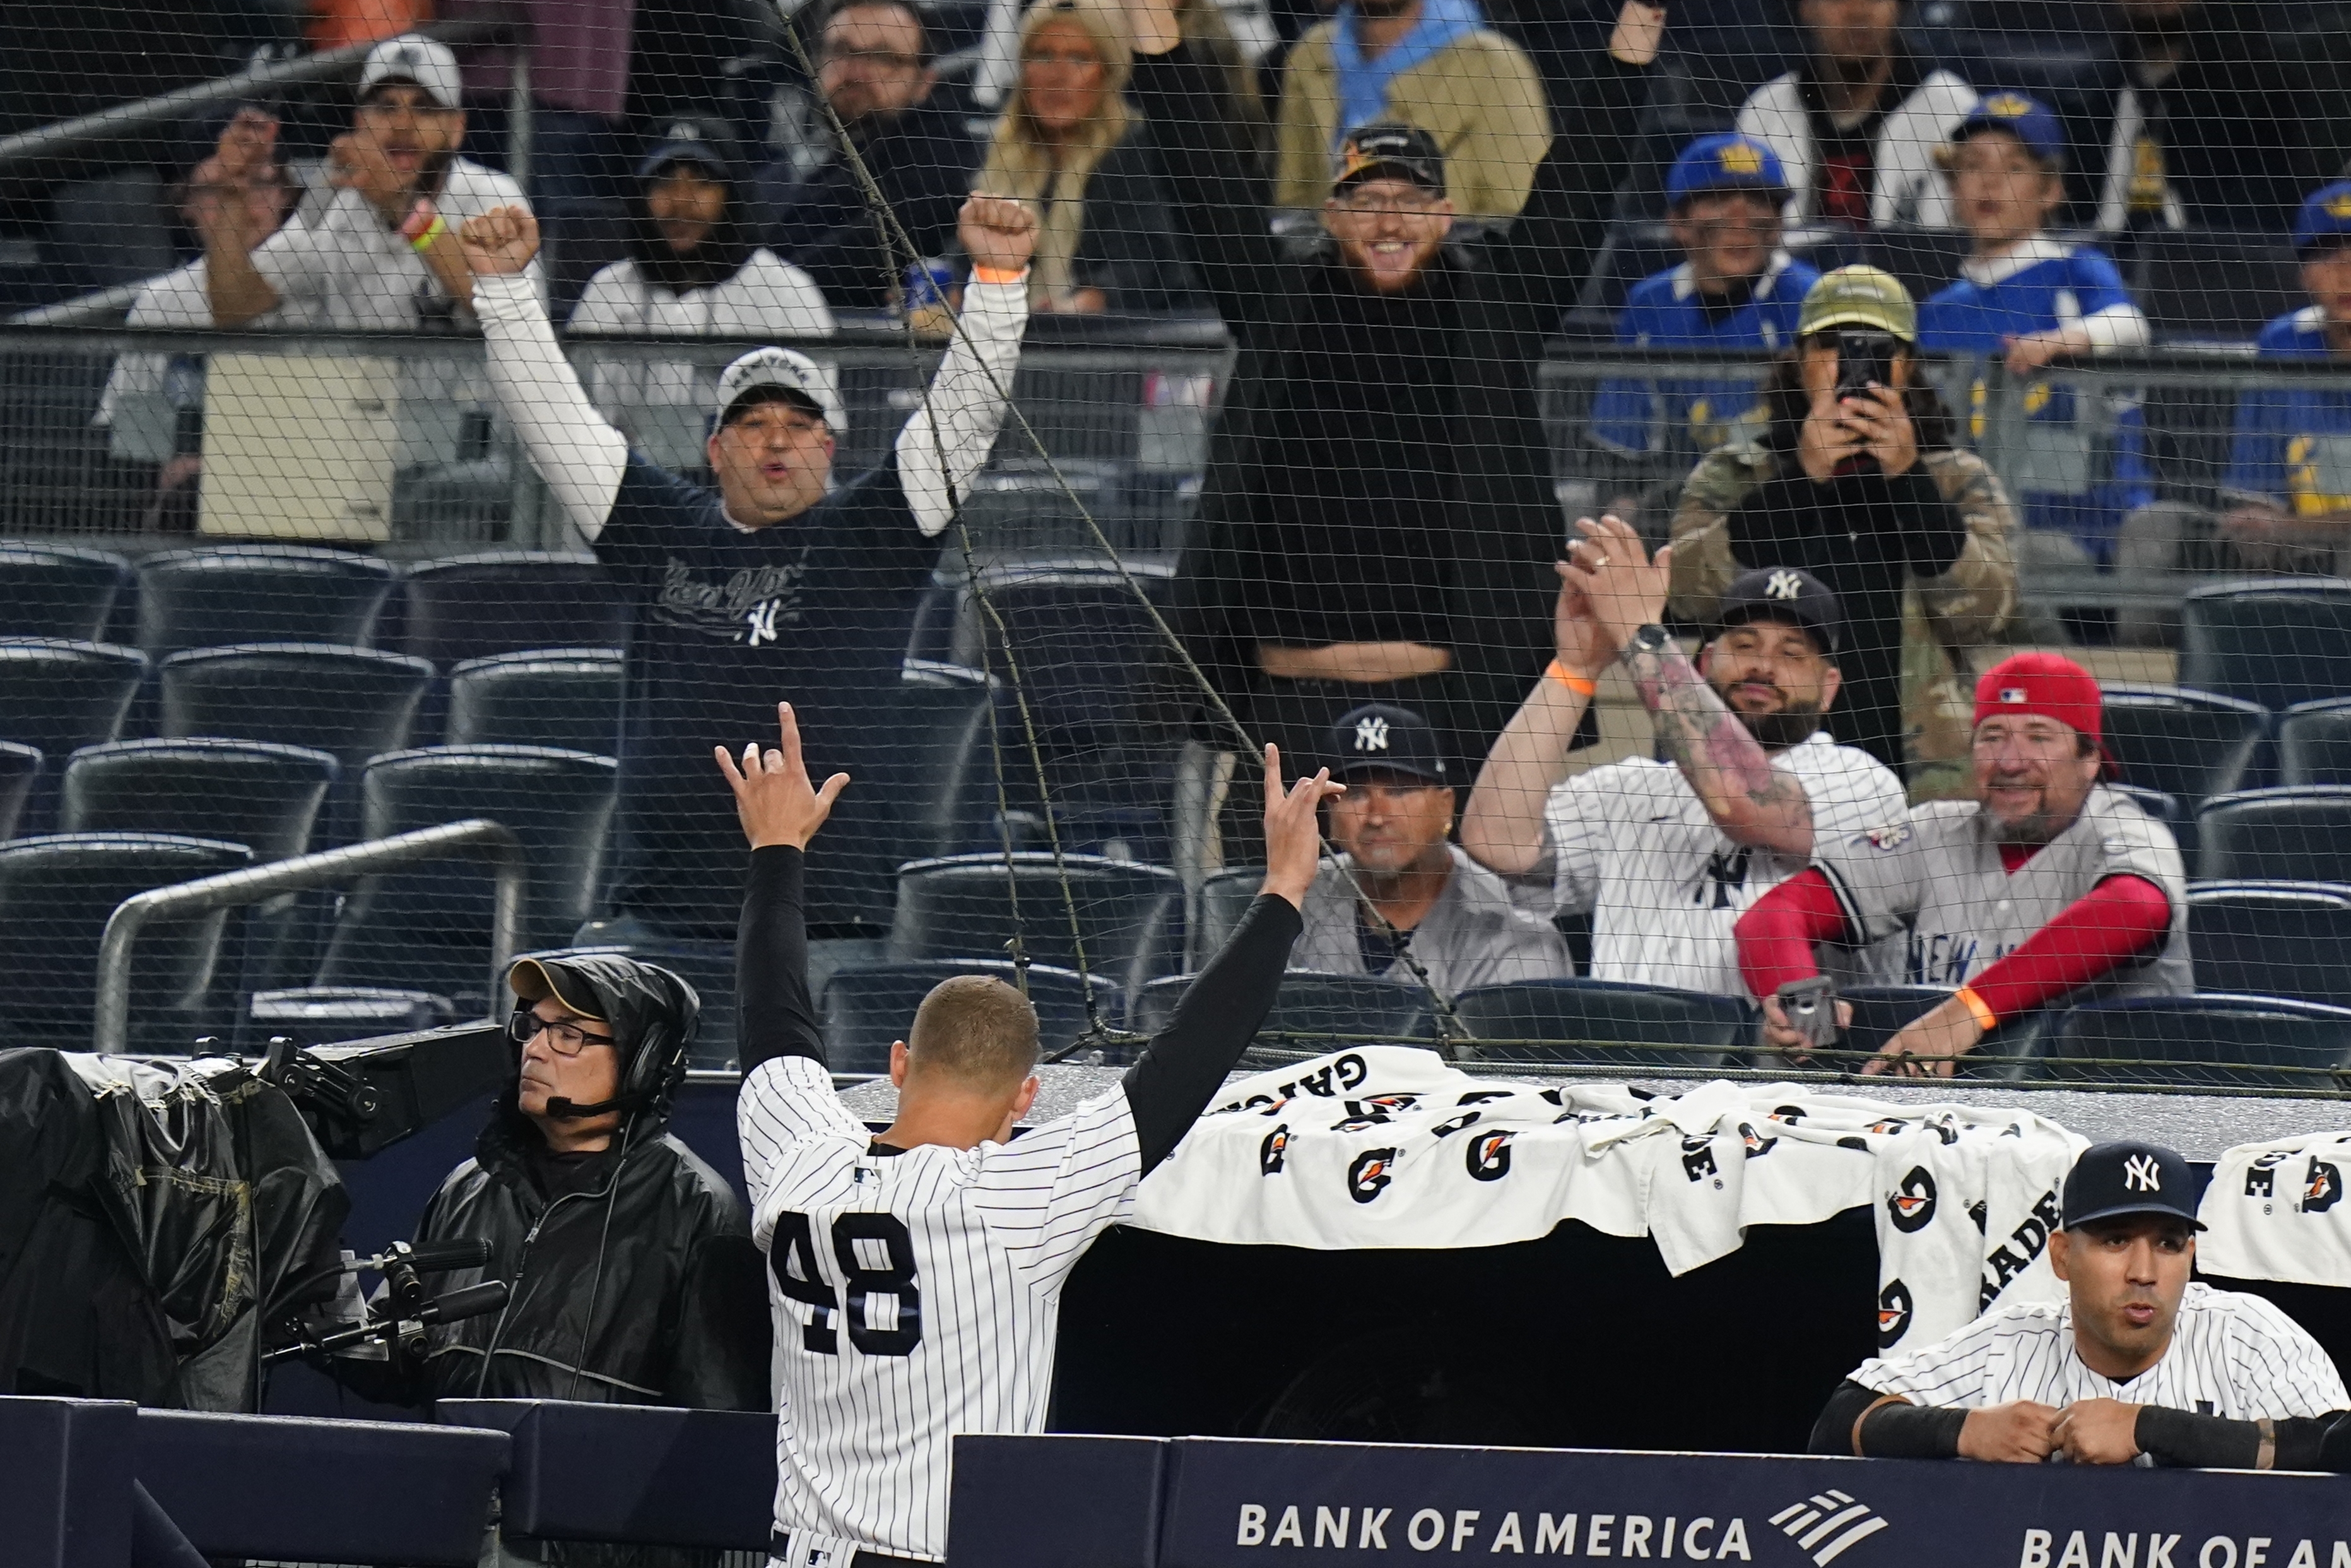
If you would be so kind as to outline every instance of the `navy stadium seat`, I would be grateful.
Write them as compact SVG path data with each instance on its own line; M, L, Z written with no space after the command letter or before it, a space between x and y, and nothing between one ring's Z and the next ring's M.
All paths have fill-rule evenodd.
M202 738L125 741L85 748L72 755L64 770L58 827L65 832L147 831L225 841L246 845L260 862L306 852L330 788L340 772L335 758L324 752L295 746Z
M433 674L422 660L354 647L298 642L200 648L172 654L162 663L159 733L166 737L205 737L267 741L311 747L332 754L347 770L356 770L371 757L404 747Z
M541 649L611 649L624 643L627 620L624 600L604 568L591 556L507 549L418 563L405 571L402 650L443 668L495 654Z
M1435 1039L1430 997L1419 985L1390 978L1293 969L1283 976L1280 989L1259 1030L1257 1045L1291 1056L1322 1054L1368 1042L1426 1043ZM1144 988L1134 1025L1137 1033L1154 1035L1172 1022L1176 1007L1196 976L1186 975L1155 980ZM1269 1039L1282 1035L1372 1037L1365 1040Z
M2278 721L2278 783L2286 787L2351 785L2351 697L2299 703L2287 710Z
M820 1014L831 1069L841 1073L883 1073L888 1071L891 1044L906 1037L922 999L942 980L958 975L987 975L1015 984L1014 966L1001 961L935 960L842 967L828 978L820 999ZM1028 970L1028 994L1039 1015L1040 1055L1055 1058L1076 1043L1090 1026L1085 998L1091 989L1096 1011L1105 1025L1115 1028L1122 1014L1117 987L1098 974L1084 979L1071 970L1032 964Z
M2183 813L2176 798L2163 791L2125 784L2110 786L2137 805L2151 817L2171 831L2177 840L2182 829Z
M2271 997L2200 994L2188 997L2141 998L2069 1008L2053 1020L2027 1071L2037 1080L2120 1085L2154 1082L2173 1085L2284 1088L2319 1092L2345 1088L2344 1068L2351 1064L2351 1009Z
M1017 936L1031 962L1078 968L1070 910L1073 906L1085 950L1084 972L1109 977L1129 999L1148 981L1174 971L1180 960L1181 879L1166 868L1086 856L1063 856L1070 893L1065 900L1060 872L1051 854L1026 852L943 857L909 862L898 874L898 898L885 954L892 962L943 958L998 958Z
M1455 1015L1475 1040L1491 1042L1461 1048L1469 1059L1488 1062L1576 1062L1621 1067L1705 1069L1721 1065L1727 1056L1745 1049L1752 1039L1753 1015L1744 1000L1671 988L1580 978L1565 978L1477 988L1455 998Z
M242 545L175 550L149 557L138 565L138 645L154 658L183 650L254 643L370 643L394 579L392 567L373 558L329 549L277 545Z
M500 744L538 745L603 755L617 754L623 685L623 655L618 648L547 649L496 653L460 663L450 675L446 739L452 745Z
M1195 969L1204 966L1228 940L1254 901L1264 878L1263 866L1231 868L1204 878L1199 897L1197 929L1190 934L1189 965Z
M42 835L0 844L0 1019L5 1019L8 1044L84 1051L90 1048L100 934L118 905L138 893L244 868L253 857L242 844L143 832ZM220 1032L228 1019L213 991L227 912L223 910L184 920L149 923L134 951L131 994L133 1050L184 1052L200 1035Z
M2200 991L2277 996L2351 1008L2351 884L2256 881L2200 883L2190 884L2189 925L2194 977Z
M115 610L133 582L130 563L119 556L92 549L12 543L0 546L0 636L44 637L92 642L105 642Z
M1951 998L1953 988L1914 985L1866 985L1843 988L1838 995L1853 1008L1843 1049L1875 1054L1905 1025ZM2044 1009L2006 1020L1968 1052L1959 1066L1960 1078L2006 1080L2015 1078L2053 1014Z
M136 650L99 643L51 639L0 638L0 738L34 747L49 756L63 757L82 747L110 741L117 737L149 665Z
M2120 767L2120 783L2171 796L2177 811L2172 827L2184 854L2192 856L2195 847L2195 813L2207 798L2242 789L2259 782L2271 715L2255 704L2185 687L2119 684L2105 687L2103 726L2108 749Z
M2194 872L2202 879L2220 881L2305 881L2351 883L2351 787L2324 787L2310 789L2274 789L2243 791L2208 800L2199 815L2199 846Z
M0 742L0 839L13 838L23 821L27 804L45 765L44 754L35 747L11 742Z
M2239 698L2280 713L2302 702L2351 695L2351 580L2311 578L2252 580L2213 584L2189 591L2183 600L2178 679L2181 685Z

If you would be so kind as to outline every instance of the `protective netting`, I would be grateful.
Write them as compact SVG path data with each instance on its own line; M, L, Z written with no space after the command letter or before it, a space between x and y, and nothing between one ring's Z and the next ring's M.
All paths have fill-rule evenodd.
M875 1071L930 984L977 967L1024 986L1057 1058L1128 1060L1256 890L1259 747L1351 781L1263 1059L1400 1039L1520 1071L1852 1072L1879 1052L1962 1059L1964 1076L2334 1093L2351 1061L2351 21L2330 6L1822 0L1613 8L1509 0L546 0L507 5L248 3L11 7L0 359L0 997L6 1042L165 1050L378 1034L492 1009L494 867L482 852L317 867L201 914L167 910L102 965L100 931L135 893L480 818L520 844L522 949L616 946L677 968L706 998L696 1066L727 1066L742 841L708 749L773 738L775 702L794 703L813 772L856 779L809 863L820 999L837 1071Z

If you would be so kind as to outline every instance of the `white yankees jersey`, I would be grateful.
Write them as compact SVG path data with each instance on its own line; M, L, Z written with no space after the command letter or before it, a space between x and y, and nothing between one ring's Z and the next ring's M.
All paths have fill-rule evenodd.
M1958 987L1977 977L2110 875L2136 875L2164 890L2174 915L2159 952L2075 994L2072 1000L2190 993L2194 988L2188 945L2185 866L2170 831L2126 797L2102 786L2094 788L2077 819L2014 873L2007 872L1980 808L1970 801L1934 801L1841 839L1823 835L1814 856L1855 928L1871 943L1908 928L1903 972L1884 977L1906 983Z
M927 1145L888 1155L872 1152L871 1132L841 1105L823 1064L792 1055L759 1064L743 1087L737 1115L757 1243L768 1259L778 1410L776 1529L791 1533L796 1562L830 1548L836 1568L858 1547L936 1562L946 1555L951 1437L957 1433L1038 1433L1045 1424L1061 1287L1088 1244L1123 1211L1140 1177L1140 1148L1127 1095L1117 1088L1006 1145L986 1144L967 1152Z
M1593 977L1744 997L1733 932L1738 918L1762 894L1804 868L1806 861L1735 843L1719 831L1677 766L1635 758L1592 769L1555 787L1546 806L1546 826L1554 859L1555 907L1592 915ZM1817 841L1829 842L1899 816L1907 802L1900 779L1868 753L1834 743L1823 731L1772 757L1772 766L1800 781L1811 803Z
M1991 1311L1942 1340L1908 1353L1867 1361L1851 1375L1852 1382L1928 1407L1977 1409L2024 1399L2060 1408L2082 1399L2105 1397L2239 1420L2318 1416L2351 1407L2351 1398L2327 1353L2284 1312L2260 1296L2215 1290L2196 1281L2187 1286L2169 1344L2157 1365L2128 1382L2116 1382L2086 1367L2077 1353L2070 1302L2023 1302Z

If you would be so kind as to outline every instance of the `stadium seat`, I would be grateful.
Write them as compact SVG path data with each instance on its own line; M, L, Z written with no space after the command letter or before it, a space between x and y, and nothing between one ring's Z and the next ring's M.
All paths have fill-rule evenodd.
M2281 716L2278 724L2278 783L2288 788L2351 784L2351 697L2298 703Z
M436 1028L457 1021L455 1010L447 998L425 992L369 988L308 988L298 990L262 991L252 996L248 1010L248 1030L256 1044L275 1036L287 1036L301 1046L333 1043Z
M17 544L0 545L0 636L52 638L95 642L105 642L115 608L133 582L131 565L120 557L92 549Z
M1032 962L1078 968L1069 911L1073 903L1086 954L1085 972L1110 977L1125 998L1177 967L1183 891L1179 876L1168 868L1083 856L1063 856L1070 885L1067 901L1052 855L1023 852L1013 855L971 854L912 862L899 872L897 902L886 951L892 963L940 958L996 958L1017 936Z
M601 755L617 754L623 678L623 654L617 649L547 649L500 653L467 660L451 672L446 740L453 745L507 744L543 746Z
M0 840L13 838L22 821L35 786L42 772L45 759L42 752L34 747L11 742L0 742Z
M1428 993L1416 984L1388 978L1293 969L1285 975L1278 996L1259 1032L1259 1045L1289 1056L1317 1055L1363 1042L1359 1040L1267 1039L1271 1034L1351 1036L1405 1043L1425 1043L1436 1038ZM1135 1032L1155 1035L1172 1020L1176 1007L1196 977L1189 974L1156 980L1144 987L1134 1018Z
M145 831L223 841L246 845L259 862L305 852L340 767L328 753L300 747L226 739L130 740L85 748L72 755L64 771L58 825L63 832Z
M7 1044L86 1051L90 1046L99 936L118 904L139 893L246 867L253 858L242 844L143 832L44 835L0 844L0 1019L5 1019ZM197 1036L219 1032L226 1016L211 997L227 911L185 920L150 923L134 950L131 992L131 1044L137 1051L185 1052Z
M1949 998L1954 991L1947 988L1910 985L1875 985L1846 988L1838 992L1841 999L1850 1004L1854 1012L1846 1030L1845 1050L1876 1053L1905 1025ZM2053 1014L2038 1011L2006 1020L1966 1055L1958 1074L1964 1079L2010 1080L2015 1078Z
M1461 1048L1468 1059L1488 1062L1581 1062L1619 1067L1714 1068L1751 1042L1754 1016L1744 1000L1677 989L1589 979L1554 979L1477 988L1455 998L1456 1016L1475 1040L1490 1042Z
M184 650L252 643L369 643L394 579L392 567L373 558L329 549L287 546L242 545L175 550L149 557L139 565L138 644L153 658Z
M2195 875L2216 881L2305 881L2351 883L2351 787L2323 787L2311 789L2273 789L2242 791L2209 800L2199 810Z
M2314 578L2254 580L2219 583L2190 591L2183 600L2178 678L2181 685L2235 697L2280 713L2302 702L2351 695L2351 580Z
M2346 1087L2343 1071L2351 1064L2351 1009L2272 997L2201 994L2189 997L2141 998L2075 1007L2058 1014L2026 1071L2037 1080L2121 1086L2137 1083L2285 1088L2320 1093Z
M2182 811L2176 798L2163 791L2125 784L2118 784L2112 787L2172 831L2176 841L2182 830Z
M607 840L616 796L616 765L611 758L542 747L492 746L409 750L379 757L368 765L362 784L362 837L371 839L469 818L487 818L509 827L522 841L528 870L521 946L559 947L591 913L603 874ZM487 976L494 879L489 862L467 858L363 878L344 901L316 981L320 986L423 989L452 998L465 1014L478 1013L490 1002Z
M2257 784L2271 716L2257 705L2201 691L2161 685L2113 685L2104 690L2104 730L2108 749L2121 768L2121 783L2170 796L2175 803L2174 831L2185 856L2195 850L2195 813L2206 799Z
M826 982L820 1001L820 1013L831 1069L840 1073L883 1073L888 1071L891 1044L906 1036L921 1001L938 982L959 974L989 975L1015 984L1014 965L1001 961L945 960L848 966L835 971ZM1089 1028L1085 997L1091 988L1096 1009L1105 1024L1115 1027L1122 1014L1117 986L1099 974L1085 977L1063 968L1032 964L1028 972L1028 994L1039 1015L1040 1053L1050 1059L1069 1049Z
M405 571L403 651L443 668L495 654L541 649L612 649L626 642L626 608L621 594L603 568L590 556L509 549L417 563Z
M1199 906L1199 928L1194 936L1189 959L1191 968L1203 967L1221 948L1253 903L1265 876L1263 866L1233 868L1212 874L1202 881Z
M62 757L80 747L115 739L149 665L146 658L134 650L99 643L53 639L0 638L0 738L37 748L46 755Z
M2277 996L2351 1008L2351 884L2254 881L2192 883L2189 894L2189 926L2194 977L2200 991Z
M357 770L371 757L405 746L433 670L421 660L354 647L298 642L200 648L172 654L162 663L159 733L166 737L207 737L265 741L313 747L332 754L347 770Z

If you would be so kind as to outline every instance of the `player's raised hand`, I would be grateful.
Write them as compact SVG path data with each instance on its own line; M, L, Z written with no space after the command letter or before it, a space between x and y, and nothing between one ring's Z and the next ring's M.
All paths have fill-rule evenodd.
M763 751L756 745L746 745L739 766L725 747L714 747L715 756L736 797L740 822L753 849L782 845L803 849L828 818L832 806L852 779L847 773L834 773L819 790L813 787L804 763L796 718L789 702L778 706L779 736L778 747Z
M458 237L465 261L475 277L519 275L525 270L539 250L540 237L535 217L526 207L506 204L467 220L460 228Z
M1321 848L1319 807L1324 800L1343 794L1345 786L1331 781L1327 768L1310 778L1301 777L1286 792L1282 785L1279 747L1269 743L1264 748L1265 834L1267 848L1267 873L1259 893L1277 894L1301 909L1319 867Z
M2074 1463L2116 1465L2130 1463L2141 1452L2136 1439L2136 1424L2141 1406L2102 1396L2072 1403L2055 1416L2051 1429L2054 1443Z
M2053 1427L2059 1412L2051 1406L2025 1399L1978 1409L1968 1413L1959 1434L1959 1449L1961 1458L1985 1462L2043 1463L2057 1446Z
M1028 267L1038 235L1038 219L1027 204L1011 197L976 194L966 200L958 213L958 237L975 267L1016 272Z

